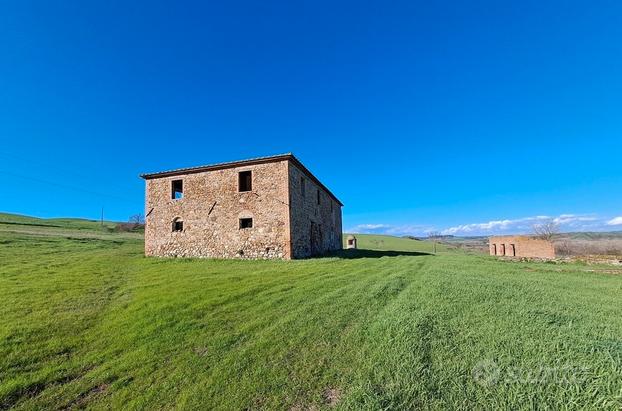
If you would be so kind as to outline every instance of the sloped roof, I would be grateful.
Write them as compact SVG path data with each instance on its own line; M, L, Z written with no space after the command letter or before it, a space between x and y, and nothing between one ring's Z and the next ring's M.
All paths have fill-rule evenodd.
M244 160L232 161L199 166L174 169L172 170L141 174L140 177L146 180L160 178L183 175L216 170L237 167L255 165L265 163L283 161L289 160L294 164L313 181L324 190L339 204L343 207L343 203L304 166L292 153L285 153L283 154L253 158Z

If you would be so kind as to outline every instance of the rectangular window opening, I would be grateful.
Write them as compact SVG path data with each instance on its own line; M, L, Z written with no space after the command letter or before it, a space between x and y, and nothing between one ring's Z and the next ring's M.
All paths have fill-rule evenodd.
M183 180L173 180L172 183L172 199L182 199L183 197Z
M173 223L173 232L182 232L183 230L183 221L179 219L175 219Z
M510 246L510 250L511 256L515 257L516 255L516 249L515 244L511 244Z
M242 171L244 172L239 172L239 192L247 192L252 191L252 171Z
M493 251L493 255L497 255L497 245L495 244L492 245Z
M251 218L240 218L239 221L239 228L242 229L248 229L253 227L253 219Z
M317 193L317 205L320 205L321 201L320 195L320 191L318 188Z

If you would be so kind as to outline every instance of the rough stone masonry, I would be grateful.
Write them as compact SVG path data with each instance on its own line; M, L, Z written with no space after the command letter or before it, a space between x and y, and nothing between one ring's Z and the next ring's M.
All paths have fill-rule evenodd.
M147 256L269 259L288 259L309 257L342 248L342 204L292 153L274 156L140 175L146 182L145 252Z
M497 236L489 238L490 255L506 257L521 257L528 258L551 259L555 259L555 249L554 245L551 241L525 236Z

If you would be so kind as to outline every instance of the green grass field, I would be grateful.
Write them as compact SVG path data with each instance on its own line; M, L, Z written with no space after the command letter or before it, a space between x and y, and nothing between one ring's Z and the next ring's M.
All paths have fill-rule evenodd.
M99 408L160 409L164 408L211 409L485 409L507 408L516 409L620 409L622 405L622 272L614 267L498 261L490 257L443 249L433 256L428 242L376 236L359 236L360 250L331 257L296 261L222 261L143 258L140 234L112 232L86 220L42 220L0 214L0 408L32 409Z

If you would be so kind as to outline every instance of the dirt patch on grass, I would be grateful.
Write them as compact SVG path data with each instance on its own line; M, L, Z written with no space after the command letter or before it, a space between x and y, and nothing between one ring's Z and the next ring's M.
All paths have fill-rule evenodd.
M622 266L622 256L618 255L584 255L580 256L568 258L569 261L583 263L590 265L595 264L603 264L617 266Z
M609 274L618 275L622 275L622 269L618 270L614 269L604 269L600 270L584 270L585 272L596 273Z
M209 352L209 349L206 347L195 347L193 350L193 352L197 355L201 357L205 357Z
M80 377L82 375L71 375L67 376L61 377L47 381L43 381L35 382L23 387L18 388L8 394L4 399L0 399L0 409L9 409L14 407L21 401L27 399L34 398L53 385L68 383Z
M332 408L338 405L342 398L342 392L339 388L330 387L325 389L322 393L322 406L318 406L315 404L295 404L289 408L289 411L316 411L326 406Z
M85 393L80 394L67 408L68 409L83 408L90 402L95 398L105 394L111 386L105 383L94 387L90 390Z
M324 391L323 395L324 403L330 407L333 407L337 405L340 401L342 397L342 391L336 388L329 388Z
M289 408L289 411L317 411L318 409L318 407L314 405L302 405L296 404Z

